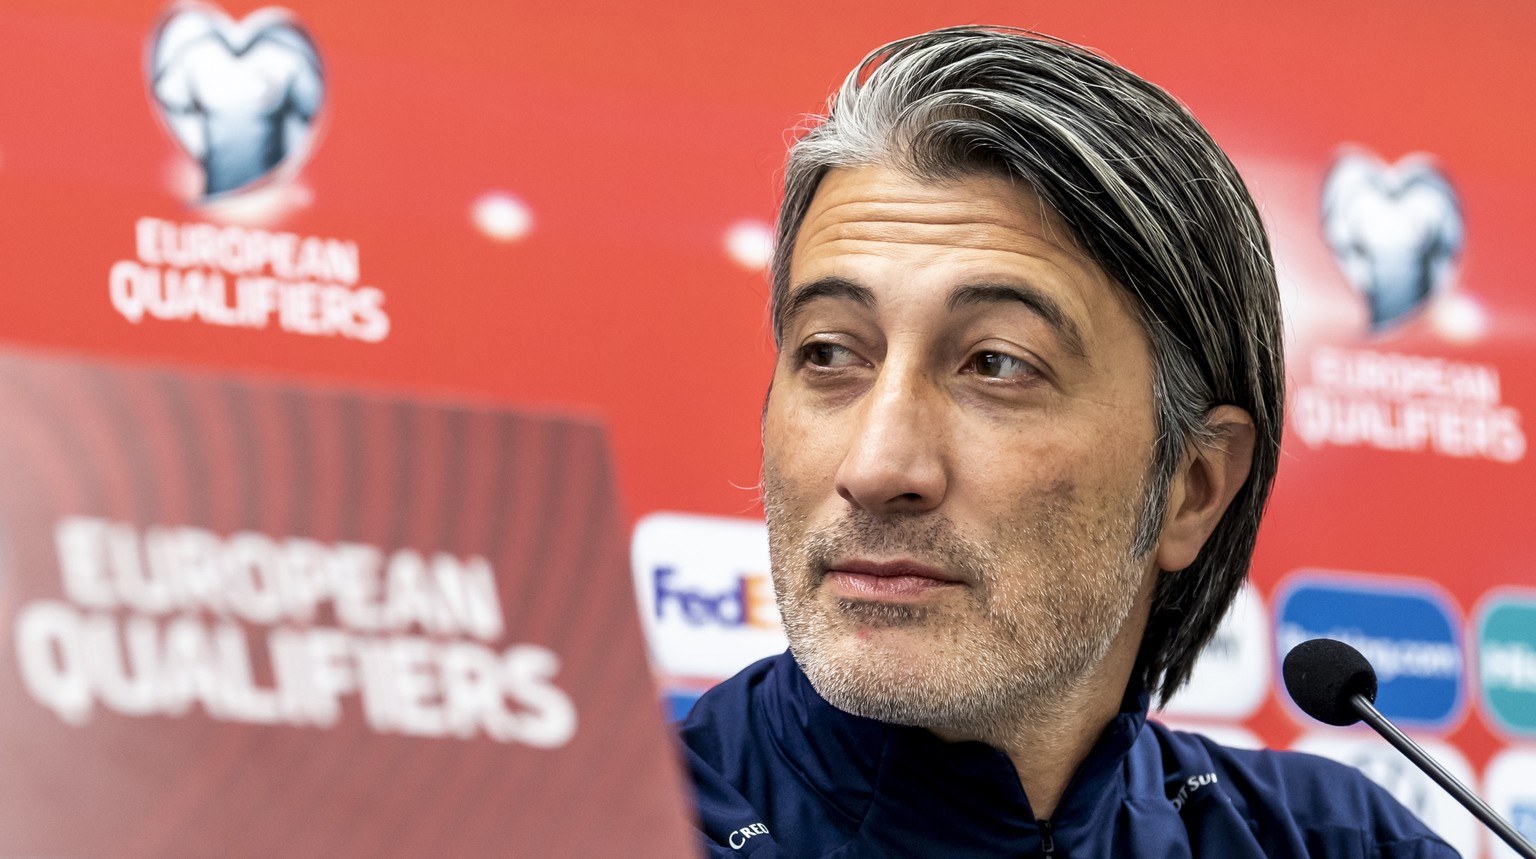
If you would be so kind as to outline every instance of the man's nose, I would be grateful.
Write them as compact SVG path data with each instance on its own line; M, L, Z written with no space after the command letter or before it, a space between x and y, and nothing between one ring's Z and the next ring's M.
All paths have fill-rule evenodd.
M835 476L836 492L855 507L882 514L921 512L936 508L942 501L947 488L947 465L943 454L946 434L942 414L942 395L913 372L887 365L851 415L854 422L849 446Z

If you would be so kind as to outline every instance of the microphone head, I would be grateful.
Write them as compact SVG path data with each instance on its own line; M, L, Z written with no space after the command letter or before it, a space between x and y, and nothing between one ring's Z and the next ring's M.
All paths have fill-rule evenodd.
M1319 638L1303 642L1292 649L1284 659L1282 673L1287 690L1297 705L1311 717L1330 725L1347 726L1359 721L1360 717L1351 700L1353 695L1360 694L1373 703L1377 690L1377 677L1368 660L1350 645L1333 639Z

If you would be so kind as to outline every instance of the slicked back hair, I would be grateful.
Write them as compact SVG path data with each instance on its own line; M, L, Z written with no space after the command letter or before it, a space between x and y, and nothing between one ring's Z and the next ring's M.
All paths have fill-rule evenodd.
M1160 574L1133 678L1166 702L1184 682L1247 576L1256 535L1278 463L1284 393L1281 321L1273 261L1259 214L1235 167L1188 111L1162 89L1086 49L1026 31L962 26L900 40L874 51L851 73L829 103L828 115L810 123L789 151L772 265L771 313L775 339L779 341L795 241L822 177L836 167L882 166L899 169L921 180L942 182L975 175L1004 175L1031 190L1067 224L1079 246L1128 294L1152 350L1157 434L1136 529L1135 554L1144 557L1157 543L1172 477L1191 445L1223 443L1206 421L1208 410L1225 403L1246 409L1257 429L1250 475L1190 568Z

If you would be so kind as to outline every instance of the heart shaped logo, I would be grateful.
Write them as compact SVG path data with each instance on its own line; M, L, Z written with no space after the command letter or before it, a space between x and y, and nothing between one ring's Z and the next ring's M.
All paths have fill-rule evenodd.
M290 11L274 7L259 9L237 22L215 6L198 3L182 3L171 6L155 29L148 45L148 80L151 98L167 128L190 156L201 165L205 178L204 199L234 194L264 183L280 170L291 172L307 158L326 93L324 71L315 43Z
M1463 248L1464 228L1460 204L1453 188L1429 155L1415 152L1390 165L1368 151L1350 147L1342 152L1323 183L1322 216L1325 237L1343 273L1368 302L1372 329L1378 332L1403 320L1449 286L1454 264Z

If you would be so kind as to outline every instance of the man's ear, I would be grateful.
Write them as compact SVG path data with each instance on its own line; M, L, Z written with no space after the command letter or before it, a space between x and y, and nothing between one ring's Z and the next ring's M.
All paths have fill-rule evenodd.
M1200 550L1247 479L1251 468L1255 441L1255 427L1248 412L1237 406L1223 405L1210 409L1205 421L1211 432L1210 440L1192 443L1168 486L1168 507L1156 552L1157 568L1170 571L1182 570L1194 562Z

